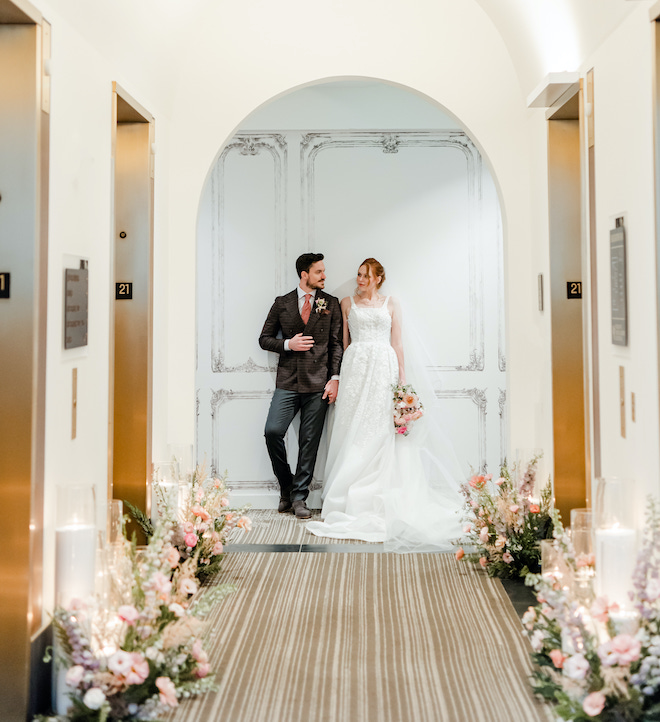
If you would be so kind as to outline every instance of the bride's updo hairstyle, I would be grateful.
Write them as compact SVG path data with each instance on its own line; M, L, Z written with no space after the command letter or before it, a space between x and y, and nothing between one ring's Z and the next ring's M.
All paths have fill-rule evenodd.
M385 270L381 263L374 258L368 258L360 264L359 268L366 265L369 270L369 275L375 278L380 277L380 281L377 286L377 289L381 289L380 288L386 279Z

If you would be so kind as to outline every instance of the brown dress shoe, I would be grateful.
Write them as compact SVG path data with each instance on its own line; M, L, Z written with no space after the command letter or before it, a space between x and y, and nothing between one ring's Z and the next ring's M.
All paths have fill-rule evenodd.
M299 500L292 503L294 515L299 519L310 519L312 515L306 504L305 500Z
M286 513L292 511L292 505L291 501L287 498L280 498L278 509L278 513Z

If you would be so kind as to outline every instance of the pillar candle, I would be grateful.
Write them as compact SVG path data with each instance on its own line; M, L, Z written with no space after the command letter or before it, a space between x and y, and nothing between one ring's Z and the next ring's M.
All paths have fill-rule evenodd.
M622 607L630 606L629 592L632 588L632 575L636 560L637 542L637 533L634 529L618 528L608 528L606 529L597 529L595 533L596 547L596 588L597 594L606 596L610 602L616 602Z
M78 524L68 524L55 529L56 554L55 575L55 581L56 603L60 606L67 608L75 597L83 600L93 595L95 590L96 527L92 525Z

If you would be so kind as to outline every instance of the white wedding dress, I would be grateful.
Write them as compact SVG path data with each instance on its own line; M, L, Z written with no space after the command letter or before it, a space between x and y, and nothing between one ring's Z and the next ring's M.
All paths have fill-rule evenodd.
M446 438L437 439L441 432L432 426L428 407L433 405L434 399L421 398L426 414L412 426L408 436L396 435L393 421L393 385L398 382L398 361L391 343L392 318L388 309L389 296L380 307L357 306L352 298L348 320L351 342L343 356L337 400L329 444L323 493L322 522L311 522L305 525L314 535L385 543L388 551L447 551L452 548L451 540L459 537L461 501L455 469L440 458L432 438L434 434L446 456L454 456Z

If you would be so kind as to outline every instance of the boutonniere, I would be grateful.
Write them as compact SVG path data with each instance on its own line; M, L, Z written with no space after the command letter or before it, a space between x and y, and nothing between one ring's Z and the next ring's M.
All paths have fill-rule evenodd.
M328 313L327 304L327 299L323 298L318 298L315 302L315 309L316 313L324 315Z

